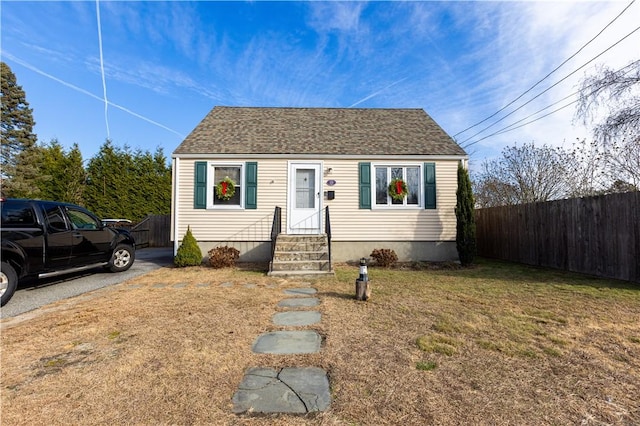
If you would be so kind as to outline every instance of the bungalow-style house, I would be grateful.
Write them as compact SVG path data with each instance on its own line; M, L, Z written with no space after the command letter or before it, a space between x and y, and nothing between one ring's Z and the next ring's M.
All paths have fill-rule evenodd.
M241 252L240 261L254 262L271 261L271 273L289 269L331 271L331 262L355 261L363 257L368 258L373 249L393 249L401 260L457 260L455 208L458 164L466 165L468 156L438 124L421 109L292 108L214 107L173 153L172 238L176 251L189 226L203 253L217 246L234 246Z

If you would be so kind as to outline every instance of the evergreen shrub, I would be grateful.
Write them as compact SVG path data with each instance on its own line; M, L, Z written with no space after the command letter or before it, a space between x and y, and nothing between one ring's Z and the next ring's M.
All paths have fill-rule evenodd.
M179 267L196 266L201 265L202 261L202 253L189 227L185 235L174 259L174 264Z
M457 222L456 245L460 261L463 266L467 266L472 264L476 255L476 230L474 206L474 199L468 171L459 163L457 176L458 186L456 194L457 200L455 211Z

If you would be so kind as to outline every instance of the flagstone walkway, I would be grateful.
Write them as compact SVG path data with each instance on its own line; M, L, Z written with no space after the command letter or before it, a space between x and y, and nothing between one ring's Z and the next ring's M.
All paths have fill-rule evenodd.
M263 367L252 367L247 370L232 399L234 413L278 413L303 414L327 410L331 402L328 375L323 369L313 366L300 366L278 369ZM310 327L302 330L278 330L264 333L257 337L252 346L252 351L259 354L286 355L318 353L321 349L322 338L312 327L320 322L322 318L321 312L312 309L320 305L320 300L314 296L317 292L316 288L303 287L283 290L284 298L278 302L277 307L284 311L275 312L271 322L278 327ZM194 284L179 283L175 284L155 283L150 286L156 289L182 289L193 286L197 288L208 288L216 284L203 282ZM216 285L225 288L235 287L238 283L224 282ZM240 285L245 288L258 288L255 283L245 283ZM130 289L140 288L144 285L133 284L126 287ZM271 283L265 288L277 289L279 284Z
M232 399L234 413L294 413L301 414L327 410L330 404L329 380L325 371L317 367L305 366L285 368L278 370L272 368L256 367L249 368ZM284 330L268 332L257 337L252 348L255 353L283 355L317 353L321 348L321 338L317 331L311 330ZM275 313L272 320L274 325L283 327L292 326L310 326L321 322L321 315L319 311L297 310L301 308L311 308L319 305L319 299L313 296L318 291L310 287L283 290L284 294L291 297L281 300L277 306L296 310Z

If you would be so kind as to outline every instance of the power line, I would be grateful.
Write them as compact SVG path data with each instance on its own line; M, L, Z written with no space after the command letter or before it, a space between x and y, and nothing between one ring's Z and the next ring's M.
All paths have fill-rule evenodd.
M640 26L639 26L612 45L564 77L517 108L481 130L468 138L460 142L461 145L477 136L513 114L521 109L568 78L595 60L626 39L632 35L637 31L640 30ZM473 144L469 144L464 146L469 146Z
M577 99L549 113L527 122L516 127L516 125L538 114L543 111L552 107L580 93L578 90L549 105L515 122L475 141L462 147L466 148L475 144L481 141L497 135L503 134L540 120L580 101ZM618 73L628 68L631 69L640 61L635 61L613 72ZM597 92L598 88L596 87L590 94ZM594 86L594 84L586 87L586 88Z
M549 105L515 122L493 133L491 136L506 133L510 131L531 123L539 119L533 120L520 126L513 127L524 121L548 109L566 100L571 98L580 92L576 91ZM570 105L578 102L578 98L569 104ZM547 114L539 118L547 116L551 114ZM559 110L564 108L564 107L554 111L555 112Z
M506 130L502 130L494 133L493 135L499 135L525 126L540 120L547 117L572 105L578 102L578 100L575 100L571 102L546 114L529 121L518 126L510 128L511 129ZM514 122L514 124L512 126L516 124Z
M454 138L459 135L487 121L506 109L520 99L545 80L570 60L572 59L599 36L623 14L631 7L636 0L632 0L621 12L591 39L581 47L572 55L555 68L532 86L520 95L503 107L488 117L480 121L453 135ZM478 134L471 137L472 138Z

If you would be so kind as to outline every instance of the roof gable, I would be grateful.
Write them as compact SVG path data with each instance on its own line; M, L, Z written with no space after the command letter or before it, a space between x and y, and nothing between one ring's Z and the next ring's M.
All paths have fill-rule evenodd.
M270 108L248 107L218 107L212 109L207 115L174 151L174 156L185 154L241 154L262 155L285 154L347 155L443 155L466 156L464 151L423 109L364 109L342 108Z

